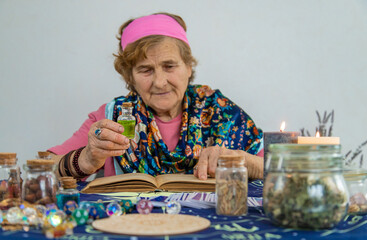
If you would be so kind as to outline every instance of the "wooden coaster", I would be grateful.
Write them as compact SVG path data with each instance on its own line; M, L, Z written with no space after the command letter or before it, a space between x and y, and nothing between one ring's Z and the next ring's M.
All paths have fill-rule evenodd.
M96 229L105 232L119 234L138 236L154 236L171 235L186 234L204 230L210 226L210 221L204 218L196 216L179 214L126 214L128 215L114 216L94 221L91 225Z

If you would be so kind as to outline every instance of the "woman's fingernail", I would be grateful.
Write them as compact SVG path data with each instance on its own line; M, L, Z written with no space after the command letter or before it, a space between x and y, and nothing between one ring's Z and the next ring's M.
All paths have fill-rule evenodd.
M123 133L124 129L121 125L118 130L119 130L120 133Z

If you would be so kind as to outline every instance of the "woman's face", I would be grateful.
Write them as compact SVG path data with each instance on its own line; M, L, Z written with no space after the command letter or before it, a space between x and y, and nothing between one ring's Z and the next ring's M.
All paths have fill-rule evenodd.
M138 62L133 68L132 71L134 82L134 86L136 90L146 104L153 109L158 116L163 117L162 121L167 115L168 120L177 116L182 111L182 102L192 71L191 67L186 65L181 58L179 51L174 39L168 37L157 45L150 48L147 52L147 58Z

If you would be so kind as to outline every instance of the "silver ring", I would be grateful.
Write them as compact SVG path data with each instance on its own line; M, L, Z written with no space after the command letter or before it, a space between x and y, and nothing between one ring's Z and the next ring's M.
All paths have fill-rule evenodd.
M102 132L102 129L101 128L97 128L95 131L95 135L99 140L100 138L100 136Z
M194 165L193 170L196 171L198 167L196 165L195 167Z

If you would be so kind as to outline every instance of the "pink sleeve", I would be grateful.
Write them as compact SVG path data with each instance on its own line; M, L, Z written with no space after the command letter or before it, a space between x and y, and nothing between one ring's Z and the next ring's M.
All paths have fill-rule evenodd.
M79 130L78 129L73 135L62 144L53 147L47 150L58 155L62 155L67 153L71 151L87 145L88 141L88 133L92 124L100 120L105 119L105 110L106 104L103 104L97 111L93 112L88 115L88 119L83 123ZM104 167L104 176L111 176L115 175L115 170L113 162L113 158L109 157L106 161Z
M264 149L261 149L256 155L260 157L264 157Z
M55 146L47 150L58 155L60 155L65 154L71 151L87 145L88 141L88 133L92 124L100 120L105 119L105 108L106 104L103 104L98 110L88 114L88 118L76 132L68 139L63 143L60 145Z

